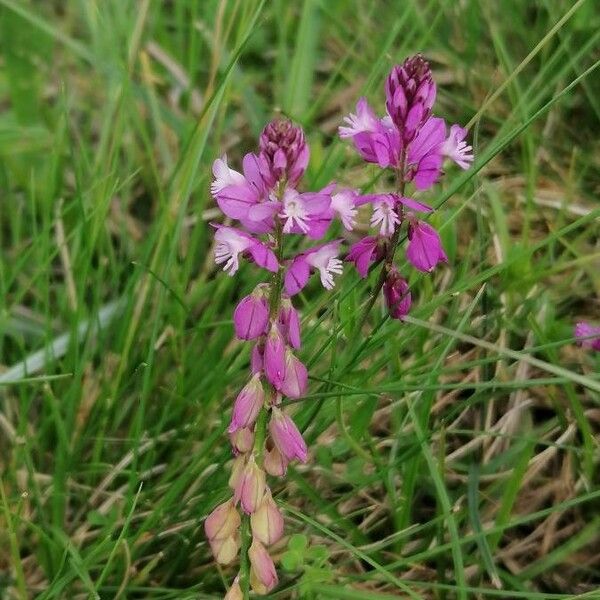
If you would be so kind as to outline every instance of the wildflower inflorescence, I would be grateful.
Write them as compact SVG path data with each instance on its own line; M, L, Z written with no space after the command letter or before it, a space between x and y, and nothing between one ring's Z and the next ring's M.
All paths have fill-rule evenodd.
M417 55L394 67L388 77L385 85L387 114L379 119L364 98L359 99L355 113L345 117L346 125L339 127L339 137L352 140L357 151L366 162L377 164L380 168L394 170L398 187L395 191L361 196L356 205L370 203L373 207L371 225L379 229L378 235L366 237L353 245L346 258L354 263L361 277L365 278L372 263L386 259L373 297L383 288L390 315L400 320L410 310L411 298L408 286L392 262L404 223L408 242L405 258L420 272L431 272L439 262L448 262L437 230L418 216L433 212L433 208L406 195L408 185L412 184L417 191L428 190L441 178L444 159L453 160L460 168L467 169L473 160L472 148L465 141L467 131L458 125L453 125L448 129L444 119L433 115L432 110L436 96L436 88L429 65L422 56Z
M205 530L216 560L222 564L229 564L236 558L243 543L243 514L249 515L251 537L241 562L249 566L249 573L243 569L228 592L228 598L238 598L249 584L256 593L265 594L279 582L268 548L283 536L283 518L267 483L267 475L278 477L285 475L288 464L295 460L306 462L308 458L307 446L296 424L280 406L283 398L301 398L307 391L308 371L296 354L301 345L300 318L291 298L306 286L312 272L318 274L323 287L332 289L344 263L338 257L340 242L334 241L309 247L292 256L285 254L286 236L303 236L311 240L322 239L334 217L339 217L344 227L350 230L354 224L356 192L331 185L317 192L302 192L297 189L309 161L309 150L303 130L287 120L275 120L267 125L260 136L258 154L250 153L243 158L243 174L230 168L225 155L214 162L211 192L224 215L240 223L239 227L215 225L215 260L230 276L236 273L243 257L272 273L270 281L261 283L238 303L233 315L236 337L252 342L250 377L235 399L228 431L235 458L230 479L232 497L214 509L205 522Z
M454 124L448 131L444 120L431 114L437 91L427 62L418 55L393 68L386 82L386 117L378 118L363 97L358 101L356 113L348 116L339 131L341 137L351 139L363 160L394 171L399 185L395 191L367 194L330 185L316 192L298 191L309 160L309 149L303 130L286 119L277 119L267 125L260 136L258 152L244 155L241 173L231 168L225 155L214 162L211 192L223 214L238 226L215 224L215 260L231 277L238 271L242 257L272 274L239 302L232 315L237 338L252 342L249 379L234 401L228 432L235 457L230 478L231 497L215 508L205 521L205 531L216 561L224 565L234 561L242 547L241 568L226 597L230 600L246 597L249 585L258 594L266 594L279 583L268 548L283 536L283 518L267 482L267 476L282 477L291 461L307 462L309 450L297 426L281 406L283 397L298 399L306 394L309 373L297 354L301 346L300 316L291 299L306 286L312 274L317 274L324 289L331 290L342 271L341 240L322 242L288 255L287 236L300 236L310 240L322 240L334 218L349 232L355 227L359 206L372 204L371 225L379 230L352 245L344 260L354 263L360 276L365 278L373 262L385 261L373 300L382 288L391 317L402 319L411 307L410 289L392 262L405 223L408 240L406 258L419 271L430 272L438 263L447 260L436 230L418 216L433 212L431 207L406 195L406 186L412 184L418 190L427 190L440 178L443 161L447 157L466 169L474 158L465 140L466 130Z

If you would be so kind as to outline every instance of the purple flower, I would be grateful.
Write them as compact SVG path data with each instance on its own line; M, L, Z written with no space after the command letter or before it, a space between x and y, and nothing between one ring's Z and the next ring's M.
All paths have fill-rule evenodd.
M461 169L467 170L474 159L472 146L468 145L464 140L467 134L467 130L456 124L451 126L449 135L442 147L442 153L456 163Z
M406 253L407 258L415 268L423 272L431 272L439 262L447 262L447 257L442 247L439 235L435 229L425 222L414 220L411 224L409 230L409 242Z
M279 215L283 222L283 233L303 233L315 239L322 237L331 219L329 210L331 202L331 196L327 193L328 188L320 193L308 193L300 194L292 188L287 188L284 193L281 204L281 211ZM324 227L319 224L324 221Z
M265 347L258 343L252 348L250 360L251 373L256 374L262 372L264 365L264 361L263 356L264 348Z
M300 322L298 312L294 307L290 299L288 298L283 298L281 304L281 308L279 316L279 324L286 342L295 349L299 349L301 345L300 332Z
M383 291L391 318L402 320L405 315L409 312L411 304L411 296L407 282L402 278L394 267L389 273L384 284Z
M309 150L303 130L286 119L276 119L266 125L261 134L259 143L261 154L265 159L274 180L278 181L284 179L292 186L296 184L303 175L309 160Z
M407 168L407 179L413 181L417 189L424 190L432 186L440 177L443 160L442 148L445 141L445 135L446 127L443 119L431 116L423 125L418 134L408 147Z
M373 110L368 104L366 98L362 97L358 100L356 107L356 114L349 114L344 120L348 126L340 126L338 130L340 138L352 138L357 135L363 133L375 133L379 131L381 127L380 121L376 116Z
M268 322L269 308L264 293L264 287L259 285L250 295L246 296L239 302L234 311L233 318L236 335L239 339L250 340L257 338L264 333Z
M594 326L586 322L578 322L575 327L575 337L579 340L582 347L595 350L600 352L600 327Z
M392 70L386 82L386 105L388 114L402 136L403 141L407 143L411 141L430 114L436 95L436 87L428 64L420 54L406 59L402 65L396 65Z
M305 395L307 389L308 377L307 370L304 364L294 355L290 349L286 349L285 360L285 374L279 391L286 396L292 398L299 398Z
M250 153L245 155L243 162L244 175L230 169L224 164L223 159L217 159L213 165L213 170L216 178L211 187L211 191L223 213L230 218L239 220L249 231L256 233L265 233L271 231L274 225L273 216L277 211L279 205L269 199L269 194L274 182L270 178L269 168L265 158Z
M288 462L297 459L304 463L307 461L308 455L307 446L292 419L276 407L272 407L272 415L269 424L269 431L276 447L282 455Z
M280 390L286 374L285 346L285 342L277 326L273 324L272 325L265 341L264 358L264 369L267 380L278 390Z
M337 213L345 229L351 231L354 227L356 223L356 217L357 213L356 204L358 193L356 190L344 189L331 196L331 209L336 213Z
M239 267L239 254L249 253L258 265L272 272L276 272L278 268L278 263L275 254L263 243L242 231L229 226L214 225L217 229L215 236L216 245L215 248L215 263L220 264L225 263L224 270L232 277L237 271Z
M215 196L224 188L231 185L240 185L245 183L245 177L239 172L229 168L226 153L220 158L215 160L212 169L215 178L211 185L211 193Z
M228 433L232 433L243 428L249 428L253 426L265 400L265 393L260 378L260 374L256 373L239 393L235 401L230 425L228 429Z
M379 244L379 239L375 237L369 236L352 245L346 257L346 261L354 262L356 268L359 274L362 278L366 277L371 263L381 257L381 252L378 252Z
M396 211L396 200L393 194L382 194L378 199L373 202L373 211L370 222L373 227L379 226L381 236L388 237L394 233L396 225L400 224L401 220Z
M342 261L337 258L339 251L340 240L336 240L331 242L315 247L299 255L293 260L286 273L284 284L286 292L290 297L301 291L308 281L311 267L319 272L321 283L327 289L332 289L334 286L333 274L341 274L343 267Z

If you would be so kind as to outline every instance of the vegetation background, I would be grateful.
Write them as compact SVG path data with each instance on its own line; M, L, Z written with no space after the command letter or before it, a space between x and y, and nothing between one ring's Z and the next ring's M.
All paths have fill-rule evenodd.
M600 321L600 70L600 8L597 0L410 1L330 0L0 0L0 598L220 598L236 571L214 565L202 531L202 519L225 495L230 450L224 434L234 396L247 377L248 347L232 339L231 308L258 280L250 267L232 279L216 271L208 221L221 218L208 193L212 160L226 151L234 164L254 146L263 124L280 111L305 126L313 153L306 184L313 188L333 180L366 190L387 184L336 137L336 128L362 93L381 111L384 79L391 66L419 50L430 60L439 88L438 114L469 126L478 161L468 173L453 168L429 201L440 207L435 217L451 261L431 276L411 276L416 298L409 323L390 322L378 304L355 347L347 346L369 286L348 269L332 296L312 285L297 299L305 320L302 357L311 367L310 393L294 412L310 443L311 459L274 488L285 509L288 535L275 549L282 580L271 598L330 598L340 600L493 598L539 600L600 597L600 488L599 483L600 357L575 345L572 332L576 320Z

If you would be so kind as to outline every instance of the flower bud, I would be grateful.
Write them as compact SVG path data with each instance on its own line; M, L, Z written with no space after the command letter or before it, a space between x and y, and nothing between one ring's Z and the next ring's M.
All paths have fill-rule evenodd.
M251 372L255 374L262 372L264 365L263 355L264 349L264 345L259 342L252 348L250 360Z
M429 117L436 95L436 88L429 65L420 54L406 59L402 65L396 65L390 73L386 82L386 107L390 117L398 129L405 144L411 142L421 127Z
M258 594L262 595L272 590L278 584L278 578L273 561L264 546L254 538L248 552L251 568L250 582L253 590Z
M236 576L232 585L225 596L223 600L243 600L243 594L241 588L239 584L239 576Z
M250 455L235 489L234 494L234 502L240 501L242 509L249 514L254 512L260 504L263 498L265 490L265 472L256 464L254 455Z
M275 446L271 449L266 451L264 455L263 464L265 471L272 476L281 477L286 474L288 461L283 456Z
M254 432L248 428L241 428L230 434L230 440L233 450L236 455L240 454L244 454L248 452L252 449L254 441Z
M210 546L216 561L220 564L226 565L231 563L237 556L240 546L240 536L238 531L236 533L222 540L217 539L217 540L210 541Z
M267 380L278 390L280 389L285 376L285 344L278 327L273 323L265 341L264 360L264 369Z
M239 429L252 427L264 403L265 397L264 391L259 374L255 374L240 392L235 401L230 425L228 429L229 434L239 430Z
M239 528L241 523L241 519L232 498L216 507L206 519L204 525L206 536L211 542L215 540L223 540L234 534Z
M264 333L268 322L268 316L269 312L268 305L261 287L257 287L253 293L243 298L236 307L233 316L234 324L236 335L239 339L248 340L255 339Z
M261 134L259 143L261 156L265 158L270 170L272 178L276 181L286 179L293 186L297 183L304 173L309 159L309 150L305 138L303 130L287 119L275 119L266 126Z
M272 545L282 537L284 525L283 517L275 502L272 497L270 490L268 488L259 507L250 517L252 533L253 537L257 539L266 546Z
M307 446L292 419L276 407L272 407L272 415L269 424L269 430L274 443L276 447L284 458L289 462L296 459L306 463L308 455Z
M285 368L285 377L281 383L280 390L284 395L293 398L300 398L306 393L308 382L308 376L306 366L288 349L286 349Z
M400 276L397 270L393 268L388 275L384 284L383 291L391 318L402 320L405 315L409 312L411 304L411 296L407 282Z

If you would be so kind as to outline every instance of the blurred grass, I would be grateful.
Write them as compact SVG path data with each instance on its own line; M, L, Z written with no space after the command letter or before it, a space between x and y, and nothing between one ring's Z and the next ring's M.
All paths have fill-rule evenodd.
M0 589L6 598L219 598L236 569L216 569L201 530L202 518L226 493L228 449L224 433L233 396L247 377L248 347L233 340L230 316L235 302L259 280L247 267L233 280L215 271L208 221L218 218L208 192L211 160L226 151L233 163L254 146L262 125L279 110L305 126L313 151L306 186L315 187L333 180L362 189L384 189L388 183L336 138L336 127L362 93L383 110L383 79L391 65L420 50L430 59L439 85L438 113L459 123L471 122L477 154L476 168L464 174L451 169L433 201L451 265L429 277L410 276L417 301L409 323L389 322L380 306L355 346L355 330L367 285L348 270L332 297L312 284L298 300L303 313L303 359L310 365L311 388L294 413L311 444L311 461L274 487L286 507L288 535L276 549L282 577L273 598L599 598L599 358L574 346L571 327L578 318L600 321L600 186L599 105L600 17L595 1L422 2L205 0L69 2L0 0L0 466L2 473Z

